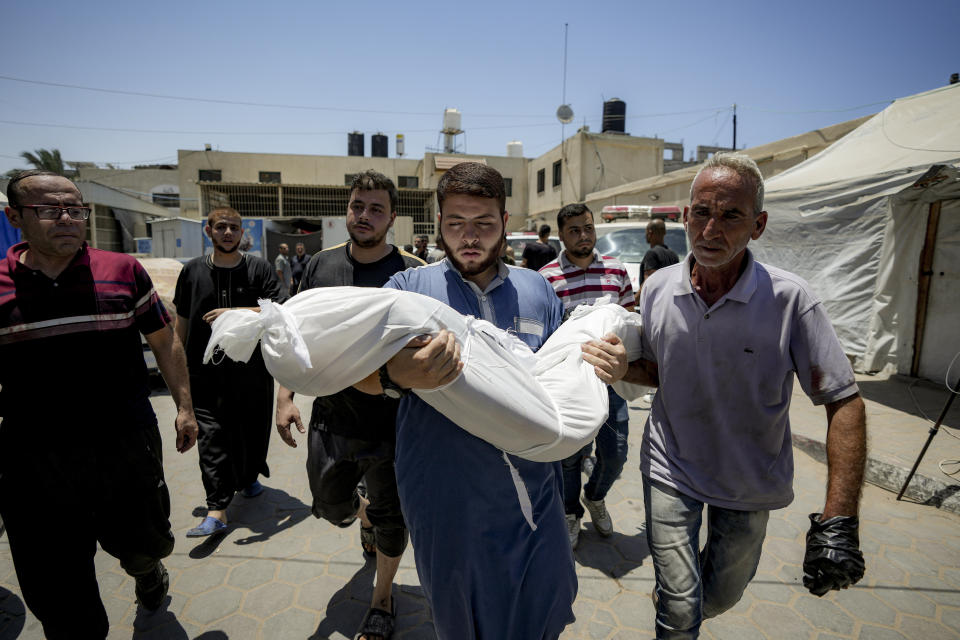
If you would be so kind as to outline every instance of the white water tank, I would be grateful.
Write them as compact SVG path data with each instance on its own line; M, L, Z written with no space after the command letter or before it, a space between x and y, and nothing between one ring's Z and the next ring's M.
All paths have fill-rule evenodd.
M396 156L401 157L405 154L404 134L396 134Z
M507 143L507 157L516 158L523 158L523 146L521 141L514 140Z
M445 110L443 118L443 132L461 132L461 113L455 108L449 108Z

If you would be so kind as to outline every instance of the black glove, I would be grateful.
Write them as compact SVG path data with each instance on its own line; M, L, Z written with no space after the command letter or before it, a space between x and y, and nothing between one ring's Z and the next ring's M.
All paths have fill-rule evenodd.
M864 575L865 566L863 556L859 548L858 518L853 516L836 516L821 522L819 513L810 514L811 526L806 537L806 550L803 566L804 573L803 584L813 595L822 596L830 590L838 590L857 583Z

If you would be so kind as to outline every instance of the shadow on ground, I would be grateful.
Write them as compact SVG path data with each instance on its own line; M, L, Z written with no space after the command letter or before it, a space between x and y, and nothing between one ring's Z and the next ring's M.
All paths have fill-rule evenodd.
M24 604L20 598L12 592L0 586L0 640L13 640L18 638L24 627L26 611Z
M201 539L199 544L189 551L188 555L195 559L207 557L219 546L224 539L237 529L245 529L250 533L234 540L234 544L245 545L267 541L273 536L300 523L310 515L310 507L297 498L280 489L265 486L263 493L254 498L245 498L239 493L227 509L227 519L230 525L224 532ZM195 507L192 512L195 517L202 518L208 513L205 507Z
M921 417L925 416L933 422L938 418L950 395L942 380L938 383L924 379L892 374L889 378L859 379L858 384L861 395L866 399L902 412ZM960 430L960 402L955 401L944 420L943 425ZM917 446L922 446L922 440Z
M611 537L601 538L591 526L582 529L578 546L574 553L576 562L582 566L594 568L615 579L621 578L642 565L644 560L650 555L645 533L630 536L614 531Z

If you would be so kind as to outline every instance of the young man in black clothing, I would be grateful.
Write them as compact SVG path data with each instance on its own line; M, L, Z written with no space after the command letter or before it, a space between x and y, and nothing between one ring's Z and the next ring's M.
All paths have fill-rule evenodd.
M293 284L291 294L297 293L303 272L306 266L309 262L312 256L305 251L305 245L301 242L297 242L295 248L295 254L290 258L290 262Z
M376 552L377 574L371 607L360 628L361 639L386 638L392 634L394 612L391 589L408 537L400 507L394 468L395 428L398 399L364 393L351 386L337 394L316 398L313 405L308 442L307 473L313 498L313 515L343 528L359 518L361 522L361 538L365 553ZM397 191L392 181L382 174L369 170L357 175L352 184L347 214L347 228L351 241L314 254L304 272L299 291L315 287L338 286L380 287L396 272L423 265L423 261L386 242L386 235L396 216ZM290 446L297 447L290 430L291 422L304 434L299 411L293 403L294 392L280 387L277 399L277 427L282 439ZM358 493L357 486L361 479L365 480L367 499Z
M678 255L666 246L664 242L666 231L666 225L662 219L652 219L646 227L646 239L651 248L644 255L641 266L641 282L647 279L658 269L678 263L679 259Z
M234 209L223 207L212 210L204 230L213 242L214 254L193 259L185 265L177 281L174 301L177 311L176 332L185 346L191 387L199 429L199 461L208 510L205 520L187 533L187 537L204 537L226 528L226 509L237 490L247 497L258 496L263 490L257 475L270 476L266 461L269 438L274 383L257 348L248 363L234 362L220 352L207 364L203 364L203 355L211 333L211 323L225 311L236 307L259 310L258 298L277 300L280 296L280 285L275 270L266 260L241 253L242 224L240 214Z
M555 259L558 255L557 251L548 241L551 229L549 225L543 224L539 229L537 241L525 245L522 255L522 266L537 271L541 268Z

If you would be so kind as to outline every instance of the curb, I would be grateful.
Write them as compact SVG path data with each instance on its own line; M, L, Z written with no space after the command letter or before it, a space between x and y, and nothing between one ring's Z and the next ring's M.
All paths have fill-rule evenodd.
M913 477L903 497L917 503L936 507L960 515L960 485L924 475L918 471ZM909 473L909 469L868 454L865 472L865 481L895 493L899 492ZM809 455L819 462L827 464L825 442L798 434L792 433L793 446Z

